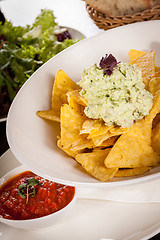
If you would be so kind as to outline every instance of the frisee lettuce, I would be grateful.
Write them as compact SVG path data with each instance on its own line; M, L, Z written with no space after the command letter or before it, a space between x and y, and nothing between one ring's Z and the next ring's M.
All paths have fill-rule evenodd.
M44 63L61 51L70 46L78 41L77 39L66 39L62 42L58 41L58 39L54 32L59 27L55 17L53 11L46 9L42 9L40 14L36 17L35 21L32 25L28 25L24 27L18 26L13 26L12 22L5 20L4 24L0 23L0 88L0 116L6 115L8 110L9 109L5 109L13 100L18 91L27 79ZM9 101L10 103L6 105L6 101Z

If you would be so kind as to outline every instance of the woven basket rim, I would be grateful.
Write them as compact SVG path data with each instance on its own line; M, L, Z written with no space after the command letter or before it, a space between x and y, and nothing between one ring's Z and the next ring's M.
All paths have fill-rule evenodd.
M117 27L133 23L145 21L154 20L160 20L160 5L158 5L150 9L145 10L141 12L136 13L132 15L122 15L114 17L107 16L107 15L98 11L92 7L88 4L86 4L86 8L88 12L89 15L96 25L101 29L106 30Z
M158 12L160 11L160 4L155 6L155 7L139 12L136 13L132 15L123 15L113 16L109 16L106 14L95 9L91 6L88 4L86 4L86 8L89 9L87 8L91 9L94 13L95 14L98 16L103 16L103 18L117 19L124 18L131 18L142 16L146 14L149 15L147 14L152 14L153 16L153 13Z

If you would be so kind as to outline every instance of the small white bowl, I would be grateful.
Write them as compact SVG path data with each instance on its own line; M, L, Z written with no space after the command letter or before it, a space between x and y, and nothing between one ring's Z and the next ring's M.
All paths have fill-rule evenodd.
M28 230L41 230L51 228L56 226L62 222L67 216L70 212L71 213L76 201L77 195L76 189L75 188L75 193L73 198L69 204L67 206L60 210L52 214L42 217L33 219L25 220L13 220L7 219L0 217L0 222L2 222L13 227ZM12 177L17 175L18 174L28 170L24 167L22 166L20 166L16 168L7 173L7 174L0 179L0 186L6 182L6 181Z

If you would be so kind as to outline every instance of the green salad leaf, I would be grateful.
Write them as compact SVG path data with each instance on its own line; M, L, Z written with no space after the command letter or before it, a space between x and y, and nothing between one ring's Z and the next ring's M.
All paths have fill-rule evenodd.
M77 39L64 39L61 43L58 39L54 31L60 28L52 11L47 9L42 9L40 13L36 18L32 25L28 25L24 27L20 26L13 26L12 22L5 20L4 24L0 22L0 117L7 114L9 107L15 96L21 87L30 76L44 63L61 51L70 46L78 41Z

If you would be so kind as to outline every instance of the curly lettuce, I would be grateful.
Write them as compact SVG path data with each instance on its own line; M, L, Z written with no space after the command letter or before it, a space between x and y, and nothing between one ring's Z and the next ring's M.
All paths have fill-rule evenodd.
M13 100L18 91L27 79L44 63L61 51L70 46L79 40L73 39L64 39L64 41L60 42L57 37L55 33L59 27L55 17L52 11L47 9L42 9L40 13L36 18L32 25L28 25L24 27L20 26L13 26L12 22L5 20L5 22L0 22L0 87L0 116L6 115L8 110L9 106Z

